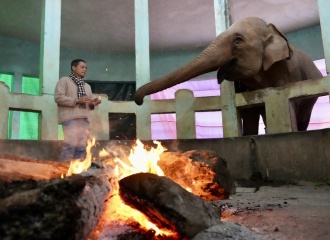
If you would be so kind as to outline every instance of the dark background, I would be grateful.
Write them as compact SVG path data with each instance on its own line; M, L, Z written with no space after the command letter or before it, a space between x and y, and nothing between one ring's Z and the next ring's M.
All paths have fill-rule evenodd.
M104 94L108 95L108 100L115 101L133 101L136 86L135 82L109 82L89 81L85 81L91 85L92 91L93 93ZM136 118L135 114L129 113L109 113L109 127L110 131L109 135L111 140L132 140L136 139Z

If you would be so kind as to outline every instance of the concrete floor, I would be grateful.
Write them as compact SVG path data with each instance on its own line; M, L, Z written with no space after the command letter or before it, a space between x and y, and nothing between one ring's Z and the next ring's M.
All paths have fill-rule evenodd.
M258 188L247 188L238 187L238 192L230 197L230 199L216 202L223 209L222 220L226 221L239 223L253 231L263 239L290 240L330 240L330 182L317 183L313 182L299 182L294 184L290 184L278 185L272 184Z

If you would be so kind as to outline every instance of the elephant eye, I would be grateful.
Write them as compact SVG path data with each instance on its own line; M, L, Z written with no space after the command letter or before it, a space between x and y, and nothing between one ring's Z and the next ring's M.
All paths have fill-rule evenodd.
M239 45L239 44L243 43L244 40L243 39L241 36L237 36L233 39L235 40L233 41L235 45Z

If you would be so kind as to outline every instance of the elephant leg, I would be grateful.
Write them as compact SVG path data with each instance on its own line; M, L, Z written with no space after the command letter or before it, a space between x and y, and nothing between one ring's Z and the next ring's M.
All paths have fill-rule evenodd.
M297 130L300 131L306 131L308 127L310 120L311 114L314 106L317 100L317 98L310 98L312 99L308 99L300 101L295 104L296 117L297 121Z
M253 108L248 108L239 110L242 121L242 134L243 136L252 135L258 135L259 124L260 114L260 107L257 107Z

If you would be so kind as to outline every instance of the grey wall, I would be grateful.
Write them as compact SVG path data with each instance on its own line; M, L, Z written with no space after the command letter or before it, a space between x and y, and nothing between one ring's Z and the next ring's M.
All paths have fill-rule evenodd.
M71 49L61 48L60 57L60 76L67 75L70 71L70 64L72 59L79 58L85 59L88 63L89 72L88 70L87 79L91 80L112 81L135 81L135 56L134 52L113 52L107 53L83 50L81 49ZM0 36L0 72L14 73L15 72L30 76L39 76L40 48L40 44L6 37Z
M135 81L135 52L100 52L78 49L73 49L61 48L60 59L60 76L67 75L70 70L70 63L73 58L82 58L86 60L88 64L88 69L87 80L112 81ZM32 42L0 36L0 72L14 73L15 72L30 76L39 76L39 55L40 53L39 44ZM195 49L176 51L155 51L150 53L151 80L162 76L174 70L187 63L204 50L201 48ZM294 45L307 53L315 60L324 58L322 39L320 26L317 25L294 32L286 34L289 41ZM212 77L216 77L215 72L202 76L199 78Z
M8 38L0 36L0 72L17 73L21 73L25 75L32 76L39 76L39 61L40 46L39 44L11 38Z
M60 76L68 75L70 71L70 65L72 60L76 58L80 58L85 60L88 65L88 69L86 79L88 80L111 81L135 81L135 52L102 52L90 51L78 49L69 49L61 48L60 57Z
M286 34L286 36L290 43L296 47L302 50L310 56L313 60L317 60L325 58L324 57L324 52L320 25L316 25L311 27L302 29L298 31L293 32Z
M195 49L176 51L155 51L151 53L150 68L151 66L151 80L158 78L167 74L181 67L192 60L204 50L204 48L197 48L199 49ZM203 75L198 77L199 79L204 78L216 77L216 72L205 74Z

